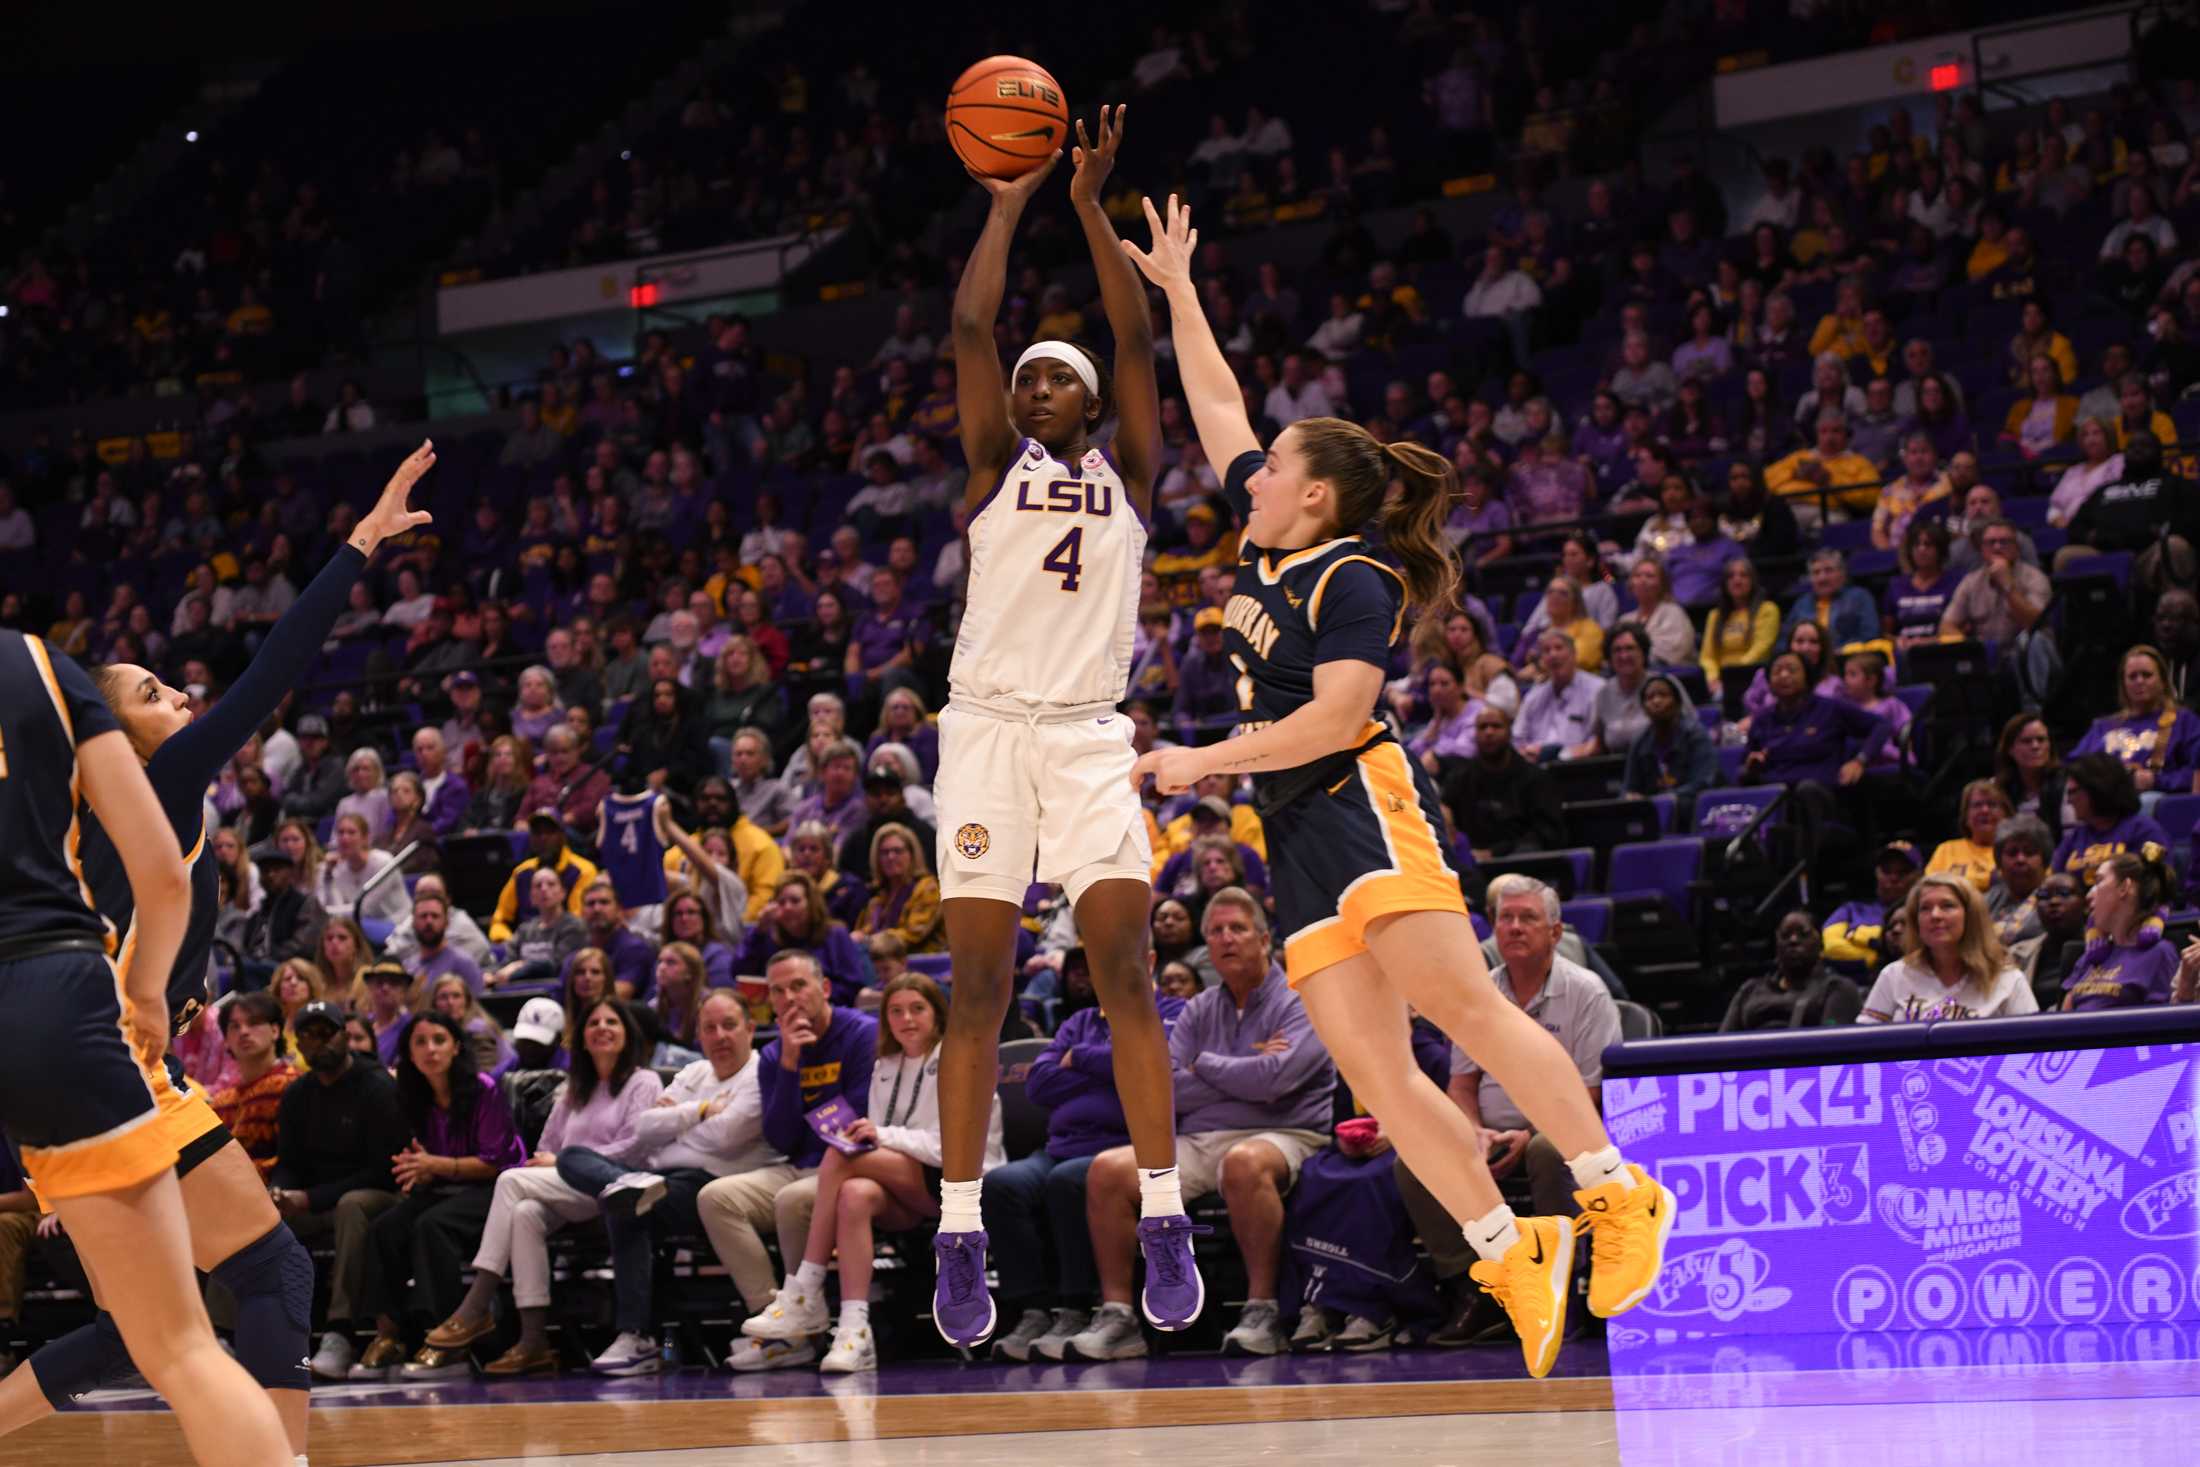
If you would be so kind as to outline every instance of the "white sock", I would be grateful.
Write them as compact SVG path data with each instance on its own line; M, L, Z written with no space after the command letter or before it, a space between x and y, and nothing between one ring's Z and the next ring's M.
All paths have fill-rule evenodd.
M1183 1215L1185 1211L1178 1169L1173 1166L1165 1169L1139 1169L1141 1219Z
M846 1331L869 1326L869 1302L862 1300L844 1300L841 1306L838 1329Z
M789 1286L794 1292L807 1296L817 1296L823 1292L825 1269L823 1264L804 1260L789 1281Z
M1101 1304L1091 1317L1093 1326L1097 1326L1105 1316L1113 1312L1128 1317L1133 1313L1129 1304L1110 1301Z
M1615 1145L1609 1144L1601 1150L1584 1153L1570 1160L1568 1166L1578 1187L1585 1190L1617 1182L1623 1191L1632 1190L1636 1184L1633 1173L1628 1169Z
M1482 1218L1463 1224L1464 1236L1480 1258L1490 1262L1499 1262L1520 1238L1513 1210L1501 1202L1498 1207Z
M938 1230L942 1232L973 1232L982 1230L983 1225L981 1209L982 1182L978 1180L962 1181L942 1180L941 1185L941 1212Z

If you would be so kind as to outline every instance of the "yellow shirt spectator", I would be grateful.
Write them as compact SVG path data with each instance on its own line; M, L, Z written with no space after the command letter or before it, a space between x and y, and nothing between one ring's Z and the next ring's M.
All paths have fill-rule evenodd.
M1830 496L1830 502L1857 514L1868 514L1876 508L1882 474L1870 460L1850 450L1847 423L1838 414L1823 414L1816 428L1816 447L1793 452L1765 469L1767 490L1787 497L1814 498L1819 489L1835 489L1843 491Z

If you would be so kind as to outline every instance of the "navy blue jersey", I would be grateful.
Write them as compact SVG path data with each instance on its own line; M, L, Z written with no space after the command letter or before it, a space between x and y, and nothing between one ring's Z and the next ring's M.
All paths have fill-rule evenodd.
M192 1023L206 1000L206 976L219 909L219 868L204 821L205 796L212 781L304 677L367 562L358 549L342 546L271 630L249 666L209 710L161 744L145 771L191 870L192 902L185 935L166 987L173 1028L179 1034ZM125 944L135 913L128 879L111 840L87 809L84 813L84 868L100 914L112 922ZM122 689L123 698L151 698L158 692L149 676L140 686Z
M664 902L668 891L664 871L664 848L655 831L653 816L661 795L652 791L634 795L609 795L605 801L599 849L604 873L610 878L621 906L630 908Z
M118 730L118 723L86 673L65 655L50 650L41 640L14 631L0 631L0 837L0 941L45 937L105 939L113 952L113 930L97 913L82 869L77 746L101 734Z
M1350 535L1286 553L1244 545L1232 595L1224 608L1226 648L1237 670L1242 729L1252 731L1287 716L1313 700L1315 667L1331 661L1360 660L1386 670L1403 628L1405 589L1402 574L1378 558L1366 540ZM1224 489L1242 522L1251 507L1245 481L1263 464L1264 454L1248 451L1230 465ZM1358 744L1387 736L1387 726L1371 717L1369 726Z

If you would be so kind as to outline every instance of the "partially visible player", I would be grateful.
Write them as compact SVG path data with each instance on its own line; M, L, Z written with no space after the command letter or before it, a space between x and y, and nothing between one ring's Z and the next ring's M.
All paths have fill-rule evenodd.
M940 717L938 864L956 990L938 1072L944 1155L935 1321L948 1342L967 1349L987 1339L997 1320L986 1282L979 1175L997 1076L999 1030L1011 995L1022 900L1033 878L1065 887L1114 1036L1114 1070L1142 1180L1140 1238L1148 1266L1143 1311L1158 1329L1182 1329L1198 1317L1204 1298L1176 1172L1172 1075L1164 1030L1155 1009L1147 937L1151 859L1145 812L1126 778L1134 762L1129 721L1115 712L1127 689L1144 550L1161 439L1152 327L1146 294L1101 206L1101 190L1118 156L1125 108L1101 109L1097 143L1079 121L1070 194L1090 250L1115 348L1113 381L1095 353L1073 342L1039 341L1024 349L1004 384L993 333L1018 220L1061 156L1010 182L971 174L993 196L985 225L966 265L952 310L960 429L969 467L969 592L950 671L950 704ZM1113 410L1118 424L1108 451L1092 441Z
M664 903L668 890L665 868L666 846L659 833L656 811L667 799L661 791L643 790L632 794L610 794L599 804L599 848L602 872L610 878L621 906L628 909Z
M1288 978L1347 1082L1482 1257L1470 1274L1509 1311L1533 1376L1549 1372L1563 1336L1577 1226L1570 1218L1515 1218L1491 1178L1479 1129L1413 1063L1408 1006L1434 1020L1570 1160L1586 1227L1595 1234L1590 1309L1607 1317L1635 1306L1654 1285L1677 1208L1669 1192L1611 1146L1594 1102L1561 1045L1492 983L1444 846L1442 813L1429 779L1374 713L1409 606L1427 612L1451 603L1457 568L1441 530L1456 486L1443 458L1415 445L1384 446L1358 426L1336 418L1308 418L1286 428L1264 454L1252 430L1238 383L1207 322L1190 272L1198 235L1172 196L1166 224L1147 200L1152 249L1122 248L1168 297L1185 394L1209 462L1227 467L1225 487L1247 539L1224 620L1245 718L1235 737L1210 747L1154 750L1139 759L1134 781L1151 774L1166 795L1215 773L1256 772ZM1376 558L1362 531L1378 522L1404 573Z
M179 1034L207 1002L205 980L219 905L218 861L204 827L203 796L209 784L303 678L368 561L383 540L429 522L429 514L407 508L410 489L436 462L432 444L425 441L396 471L373 508L268 634L250 665L212 707L194 720L188 697L141 667L118 663L98 670L97 685L150 782L193 880L188 923L177 958L154 973L136 933L138 909L131 881L104 819L85 820L82 841L83 872L100 915L115 926L127 975L162 983ZM237 1299L235 1341L239 1360L273 1397L297 1453L306 1452L309 1374L306 1364L313 1286L312 1261L279 1214L257 1169L171 1055L160 1125L175 1153L195 1265L223 1283ZM129 1374L111 1318L103 1314L92 1323L46 1344L0 1383L0 1432L12 1431L64 1406L72 1397Z
M173 1408L198 1463L280 1467L294 1457L272 1403L215 1340L195 1283L173 1135L161 1122L171 1086L161 1063L170 1031L164 985L183 938L191 900L190 879L153 791L113 716L84 672L35 638L0 630L0 931L0 1124L19 1143L31 1186L54 1208L112 1314L118 1344ZM141 901L131 940L142 963L126 974L114 961L115 928L95 911L80 863L80 796L119 837L115 855Z

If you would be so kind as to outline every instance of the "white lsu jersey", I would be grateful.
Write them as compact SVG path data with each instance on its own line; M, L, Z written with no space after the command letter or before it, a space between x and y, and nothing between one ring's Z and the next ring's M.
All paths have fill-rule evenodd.
M1073 467L1051 456L1037 440L1025 439L996 489L983 502L969 524L970 555L967 600L949 673L952 698L1036 708L1114 705L1125 696L1133 648L1147 528L1112 461L1095 448Z

